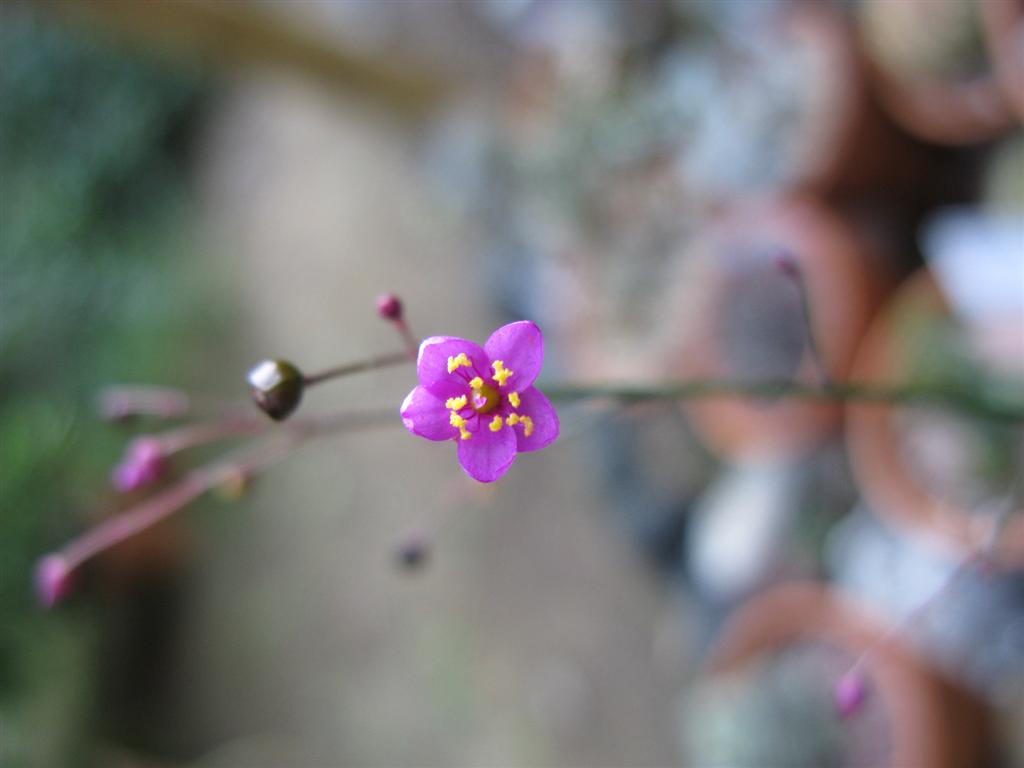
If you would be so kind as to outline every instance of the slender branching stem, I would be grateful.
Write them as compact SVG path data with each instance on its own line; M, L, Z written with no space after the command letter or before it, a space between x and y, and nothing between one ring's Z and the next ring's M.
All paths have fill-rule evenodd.
M723 398L739 398L774 401L784 399L792 399L816 402L856 402L886 405L918 405L943 406L979 417L1014 423L1024 422L1024 399L997 398L978 391L925 384L876 384L845 382L833 382L827 385L787 380L740 381L723 379L692 379L649 384L642 383L602 384L552 383L540 385L543 392L553 400L571 401L595 398L608 398L626 402Z
M420 342L414 335L404 317L399 317L393 321L395 327L406 345L407 354L407 358L416 361Z
M141 385L123 385L104 388L98 399L98 408L101 416L105 419L114 421L138 416L151 416L162 419L170 419L181 418L189 413L193 405L192 400L187 394L173 388Z
M862 651L848 671L847 675L857 675L869 661L878 648L887 644L911 627L916 625L971 571L987 573L992 565L1001 536L1013 514L1020 509L1021 496L1024 491L1024 479L1018 474L1012 487L991 517L987 533L981 542L962 557L953 569L937 588L916 606L901 620L893 623L877 641Z
M238 476L251 478L287 457L299 445L311 439L339 433L356 431L386 425L394 421L395 413L392 407L371 410L347 411L290 423L267 431L273 433L268 439L255 447L248 447L219 461L195 469L179 481L124 512L110 518L66 545L60 553L70 571L93 556L155 525L207 492Z
M795 258L791 254L783 253L776 257L777 264L784 275L788 277L796 289L800 303L801 319L808 353L816 370L818 378L822 386L826 388L831 387L834 383L827 366L817 338L807 282L802 268Z
M259 434L266 431L269 427L267 419L249 412L226 416L219 420L185 426L153 435L162 448L163 454L167 456L198 446L217 441L238 437L244 437Z
M304 385L309 386L347 375L409 363L410 359L409 352L405 351L392 353L334 367L317 373L305 375L303 379Z

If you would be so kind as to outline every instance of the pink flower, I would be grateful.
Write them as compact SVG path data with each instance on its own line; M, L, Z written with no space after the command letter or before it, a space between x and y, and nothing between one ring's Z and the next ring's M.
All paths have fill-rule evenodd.
M553 442L559 435L559 419L551 403L533 384L541 370L544 355L543 334L535 323L520 320L495 330L483 348L471 341L455 337L429 337L420 344L417 363L420 384L407 396L400 409L404 425L413 433L432 441L456 440L459 461L468 475L481 482L493 482L506 473L519 452L538 451Z

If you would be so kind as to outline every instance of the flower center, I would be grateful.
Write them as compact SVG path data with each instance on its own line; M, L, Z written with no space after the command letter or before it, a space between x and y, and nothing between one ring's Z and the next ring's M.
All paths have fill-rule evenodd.
M498 392L492 387L484 383L480 382L478 386L474 386L472 392L470 399L470 405L477 413L482 415L491 412L499 405L501 398Z

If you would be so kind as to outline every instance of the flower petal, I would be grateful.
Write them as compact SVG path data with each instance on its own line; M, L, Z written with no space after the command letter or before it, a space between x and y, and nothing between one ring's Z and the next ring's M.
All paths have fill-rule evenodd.
M519 321L504 326L496 330L490 337L484 346L488 361L502 360L505 368L513 372L504 388L513 391L522 391L529 387L536 379L542 368L544 356L544 347L542 330L534 323L529 321ZM490 379L492 371L488 371L486 378Z
M514 411L523 416L527 416L533 421L533 429L529 437L525 436L525 431L519 425L515 429L517 444L517 451L522 452L531 452L540 450L555 441L559 435L560 427L558 415L547 397L534 387L531 387L520 393L520 406Z
M400 410L403 423L408 430L415 434L430 440L439 441L452 439L458 435L458 430L450 424L450 412L445 406L444 400L438 397L422 386L417 386L409 394L402 403Z
M487 483L495 481L505 474L514 462L516 455L516 438L511 428L505 427L493 433L484 426L474 432L471 439L458 441L458 458L463 468L471 477L480 482Z
M426 339L421 343L417 361L417 371L421 384L437 397L444 398L465 394L468 390L466 375L470 378L487 375L489 368L489 361L483 349L471 341L457 337L435 336ZM465 353L472 365L468 367L460 367L449 373L448 368L448 359L457 357L461 353Z

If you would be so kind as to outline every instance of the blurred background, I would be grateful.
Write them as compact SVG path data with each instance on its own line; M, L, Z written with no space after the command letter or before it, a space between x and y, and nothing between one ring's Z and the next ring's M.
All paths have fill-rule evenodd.
M496 486L472 485L447 449L410 438L399 426L307 446L233 502L215 495L87 564L69 600L48 613L34 602L31 571L39 556L143 497L110 489L109 475L132 435L161 426L104 423L95 395L109 383L153 383L244 403L246 369L264 357L286 357L311 370L401 348L393 330L374 315L374 296L393 290L404 299L413 332L483 339L500 323L529 317L546 331L546 381L638 382L700 376L816 380L797 289L774 260L788 252L805 279L817 342L831 377L879 383L909 381L1018 404L1024 385L1024 7L1018 0L390 0L83 0L4 1L0 20L0 766L779 766L1024 767L1024 440L1021 423L942 410L715 399L679 403L561 404L562 438L542 454L524 455ZM348 378L309 393L303 412L397 405L416 380L409 367ZM867 697L853 718L836 715L832 688L858 657ZM409 535L426 536L431 556L415 573L396 566L394 550ZM961 567L998 522L991 568ZM177 463L178 472L214 454L200 452Z

